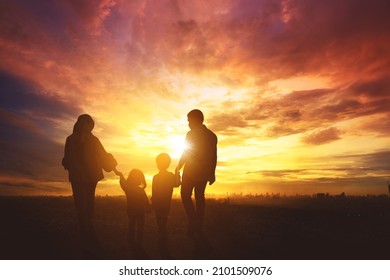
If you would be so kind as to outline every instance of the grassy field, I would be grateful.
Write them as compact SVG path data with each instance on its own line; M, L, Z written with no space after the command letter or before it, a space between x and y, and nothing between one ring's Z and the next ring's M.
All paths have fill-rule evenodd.
M170 249L173 259L338 259L390 259L390 200L386 197L310 198L312 197L274 198L270 197L255 200L243 199L239 201L232 200L207 200L205 230L212 249L203 255L195 254L193 241L186 236L186 217L180 201L174 199L168 224ZM73 201L71 197L0 197L0 217L1 221L0 242L0 259L84 259L80 246ZM96 228L104 253L104 259L131 259L132 255L126 247L127 219L125 209L125 197L96 197ZM145 250L149 259L162 259L158 247L158 236L154 213L147 215L145 233Z

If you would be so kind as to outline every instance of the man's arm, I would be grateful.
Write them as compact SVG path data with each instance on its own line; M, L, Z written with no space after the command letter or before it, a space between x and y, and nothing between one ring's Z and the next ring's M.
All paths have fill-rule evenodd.
M180 171L179 170L175 170L174 179L174 183L173 185L175 188L180 186L182 184L181 179Z
M175 173L179 172L185 163L186 161L186 156L184 151L183 153L175 170Z
M182 154L178 164L175 170L175 173L179 172L185 163L186 163L187 159L187 152L188 154L187 150L184 150ZM188 139L188 132L185 139L185 141L187 144L187 146L189 142Z
M215 182L216 178L215 177L215 173L217 162L217 144L218 140L216 135L214 133L213 135L213 145L212 158L211 167L213 172L212 173L209 181L209 185L211 185Z

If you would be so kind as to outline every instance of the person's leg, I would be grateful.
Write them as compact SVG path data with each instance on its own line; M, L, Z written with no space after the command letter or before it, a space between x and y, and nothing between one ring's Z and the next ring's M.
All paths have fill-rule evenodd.
M189 221L189 224L188 235L192 236L195 230L195 211L193 203L192 198L191 198L194 186L193 185L193 181L187 176L183 175L183 177L181 189L181 195L182 203L183 205Z
M99 257L101 253L101 249L94 228L94 222L93 218L94 208L94 196L96 184L95 182L89 183L81 182L83 183L72 183L73 196L74 198L78 220L79 223L81 247L86 257L90 258L94 258Z
M136 221L137 227L137 231L136 242L138 247L141 248L142 248L144 232L145 219L145 215L143 214L138 214L136 219L138 220Z
M138 258L142 259L146 257L145 254L143 246L144 227L145 223L145 214L137 214L136 217L136 230L135 245L135 249L134 254L135 252L135 257Z
M158 217L159 235L159 242L158 242L161 255L163 259L167 259L171 258L169 251L168 244L167 228L167 224L168 216L167 211L162 211L162 213L159 213Z
M204 232L203 231L203 227L205 210L205 194L204 196L206 185L207 185L207 181L199 181L195 183L195 190L196 210L195 214L196 224L196 230L200 233Z
M161 242L165 242L167 238L167 230L166 226L167 222L167 216L162 213L156 213L157 222L159 231L160 241Z
M136 220L135 215L128 215L128 233L127 237L129 244L130 248L132 248L132 250L135 246L135 238Z
M86 213L85 212L86 218L86 222L88 233L91 237L92 238L96 239L95 226L94 222L95 200L95 191L97 183L95 182L91 182L86 184L85 201L86 205L85 209Z
M88 230L87 229L87 219L85 213L86 206L85 205L85 188L84 184L80 183L72 182L71 185L72 187L73 197L75 204L76 211L78 222L81 238L83 242L86 238Z

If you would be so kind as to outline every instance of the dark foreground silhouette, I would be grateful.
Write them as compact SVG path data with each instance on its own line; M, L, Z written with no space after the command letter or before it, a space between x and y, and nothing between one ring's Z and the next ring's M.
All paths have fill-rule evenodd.
M226 200L220 201L209 199L206 207L205 228L207 235L201 240L191 239L186 234L187 217L180 200L173 199L168 225L169 237L168 243L172 259L365 259L390 259L390 199L385 197L346 198L265 198L259 201L260 205L235 205ZM0 216L1 220L0 241L0 259L82 259L86 258L79 246L80 239L73 201L71 197L0 197ZM126 197L96 197L96 229L104 254L101 259L130 259L134 258L127 246L128 222L126 212ZM162 259L158 244L159 240L158 228L154 214L146 215L144 238L145 259Z
M187 114L188 125L190 130L186 135L186 142L189 148L184 150L182 155L176 168L176 174L184 165L181 187L181 197L184 208L188 218L188 226L187 235L197 240L204 239L204 220L206 203L205 198L205 191L207 184L212 185L215 181L215 171L217 163L217 136L203 124L204 116L200 110L194 109ZM193 192L195 199L195 206L192 198Z
M91 257L102 256L102 249L95 230L94 209L95 190L98 182L104 178L103 169L109 173L116 167L117 163L113 156L107 153L98 138L92 134L95 123L91 116L87 114L81 114L74 125L72 134L68 136L66 140L62 165L68 172L75 204L81 240L80 244L85 254Z

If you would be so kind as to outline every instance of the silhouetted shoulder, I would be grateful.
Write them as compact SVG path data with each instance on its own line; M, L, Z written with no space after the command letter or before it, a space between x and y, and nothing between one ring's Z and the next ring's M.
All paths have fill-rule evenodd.
M207 132L208 136L209 136L211 141L213 141L217 143L218 140L217 135L205 126L204 127L204 128Z
M166 188L171 188L175 187L176 181L176 176L172 172L166 171L165 172L161 172L153 176L153 184L155 187Z

